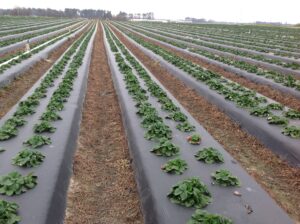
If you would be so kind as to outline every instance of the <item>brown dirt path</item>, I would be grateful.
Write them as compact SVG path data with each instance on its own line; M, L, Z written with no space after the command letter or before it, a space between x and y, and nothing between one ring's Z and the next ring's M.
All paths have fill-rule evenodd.
M98 29L97 35L95 39L88 81L88 86L85 100L83 114L77 151L74 160L74 174L71 180L71 184L69 189L65 224L142 224L143 220L140 208L139 198L128 152L128 148L124 130L122 125L121 114L116 93L113 84L108 64L104 46L102 29Z
M244 131L225 114L216 107L202 97L194 90L186 85L159 65L160 64L147 56L134 45L127 40L122 34L114 29L115 32L120 39L134 54L176 98L202 126L240 163L249 174L253 176L256 180L275 200L293 218L299 222L300 218L300 169L292 167L272 153L272 151L263 145L255 138Z

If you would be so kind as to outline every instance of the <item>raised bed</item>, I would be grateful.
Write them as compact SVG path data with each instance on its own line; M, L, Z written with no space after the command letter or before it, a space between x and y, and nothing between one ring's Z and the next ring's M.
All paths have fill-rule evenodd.
M254 54L262 55L270 58L277 59L288 62L293 62L298 63L300 62L292 58L291 57L300 57L300 53L298 52L292 52L284 50L266 48L254 46L244 45L231 42L227 43L225 41L220 43L216 42L216 40L212 38L204 38L200 36L198 37L202 42L207 43L213 44L215 45L229 48L243 51ZM266 50L270 52L271 52L275 53L275 55L271 54L265 53ZM289 55L290 57L281 56L281 54ZM171 34L175 36L179 36L181 35ZM240 45L243 47L237 46L233 46L236 45ZM252 50L251 47L255 47ZM279 54L280 55L276 55L277 54ZM195 38L190 38L193 39Z
M77 23L72 25L55 31L48 33L44 34L31 38L30 37L30 42L34 42L39 41L44 39L55 35L59 33L73 28L79 25L85 23L83 22L79 22ZM21 41L14 44L13 44L3 47L0 48L0 55L14 50L24 46L27 42L27 38L26 40Z
M176 36L182 38L181 36L171 34L175 37L174 38L156 33L155 30L152 30L156 36L162 37L168 40L175 41L179 43L181 43L188 46L192 48L200 49L213 53L229 57L234 58L234 60L243 61L252 64L256 65L282 73L285 75L289 75L292 74L296 76L300 77L300 72L299 70L295 70L288 68L283 67L278 65L265 62L249 58L218 50L203 46L198 45L190 42L176 39ZM275 56L277 57L273 58L273 55L262 55L265 57L278 60L281 60L288 63L299 63L299 61L291 59L283 58L284 57L277 58L275 58L280 56ZM145 30L141 28L133 27L136 29L142 30L148 32L150 31L146 30ZM225 47L227 48L229 46L226 46L220 45L221 47ZM145 35L141 33L138 34L145 36ZM127 25L126 27L128 29L130 29ZM236 48L230 48L230 46L229 47L230 49L234 49ZM133 32L137 32L135 31L131 29ZM190 52L187 49L186 52ZM168 33L164 32L162 32L166 34ZM152 38L150 37L147 36L148 38ZM213 43L209 43L207 44L211 44ZM121 25L120 23L117 24Z
M226 71L231 72L238 75L243 77L256 83L267 85L279 90L284 93L286 93L296 97L296 98L300 99L300 91L293 88L291 88L275 82L270 79L266 78L263 76L256 75L255 73L251 73L246 71L224 63L216 61L198 54L196 53L190 52L190 51L159 40L147 36L143 34L139 33L139 35L144 36L142 37L148 38L161 44L171 48L176 49L176 50L192 56L197 57L206 62L213 65L220 67ZM134 33L135 31L130 30Z
M42 28L35 30L28 31L21 33L5 35L6 36L0 36L0 41L4 41L10 39L21 37L25 35L31 34L38 33L42 31L45 31L50 30L54 28L60 29L74 24L78 22L76 21L67 21L63 22L62 24L62 22L55 24L50 25L42 27Z
M196 90L200 95L204 97L210 102L218 106L219 109L223 111L242 127L245 130L260 140L273 151L284 159L288 161L292 164L296 166L300 166L300 152L299 148L300 140L291 138L286 136L281 133L282 128L281 127L268 124L267 119L250 115L248 110L243 109L236 106L236 104L231 101L224 99L224 96L209 88L207 85L200 81L198 81L187 73L166 61L160 56L147 49L126 36L127 39L136 46L143 52L157 62L166 69L189 86ZM299 120L293 120L293 124L299 126ZM269 103L274 101L267 99Z
M51 137L52 144L43 146L40 150L45 156L43 163L39 166L35 168L20 168L11 164L11 159L24 147L22 143L33 136L33 126L39 122L40 117L45 110L52 94L57 88L62 76L54 82L54 86L50 87L46 98L42 99L34 114L26 118L27 122L23 127L19 128L19 135L6 141L0 142L1 146L7 150L0 155L1 175L5 175L9 172L13 171L17 171L23 174L27 174L31 172L38 176L38 183L35 188L25 193L18 196L1 196L1 199L15 202L19 205L18 214L21 218L20 224L34 224L32 223L44 224L63 223L66 201L66 194L70 177L72 170L72 158L76 145L81 117L82 104L84 99L91 56L93 45L93 40L96 33L94 30L88 44L83 58L83 62L78 69L78 75L73 83L73 89L68 99L64 104L64 109L58 113L64 119L57 121L51 122L56 128L56 133L41 134ZM0 127L9 118L13 115L17 107L16 105L11 111L6 114L0 122ZM22 99L25 100L41 83L40 79ZM66 74L70 61L62 73ZM77 50L71 61L79 51Z
M70 35L65 37L62 39L49 46L48 46L44 49L36 54L33 55L29 58L25 60L20 63L15 65L8 69L2 74L0 74L0 88L1 88L7 85L17 77L33 66L36 62L42 59L46 59L48 57L49 53L53 51L59 47L69 39L75 36L88 26L87 25L87 24L82 27Z
M202 143L198 146L193 146L186 141L186 137L191 133L185 133L176 129L176 122L164 119L164 122L171 128L173 137L172 142L180 148L180 158L184 159L188 165L188 169L181 175L172 175L164 173L160 167L168 160L164 157L157 157L149 151L157 144L155 142L146 140L144 137L145 129L140 126L141 119L136 113L136 103L128 92L124 79L124 74L121 73L116 62L114 54L109 47L109 43L105 39L105 45L112 74L115 87L121 107L122 117L125 128L130 150L130 154L133 159L133 166L135 173L139 191L145 223L168 224L179 224L186 223L190 218L195 210L171 203L167 197L171 187L179 181L192 177L199 177L208 187L213 197L213 202L205 208L209 212L221 214L232 219L235 224L271 223L273 224L292 223L292 221L287 215L268 195L240 166L206 130L198 123L193 118L159 82L154 77L140 62L140 64L160 88L165 91L174 104L187 116L189 123L195 126L195 132L199 133L202 137ZM229 170L240 179L242 183L242 187L238 188L234 187L225 188L214 185L210 185L212 181L210 177L211 173L219 168L224 168ZM221 165L207 165L196 160L194 154L200 149L205 147L215 147L224 155L225 163ZM148 93L149 101L153 107L155 107L161 117L165 117L168 113L161 109L157 99ZM241 197L233 195L234 190L238 190L242 195ZM247 211L248 204L254 212ZM129 61L125 60L128 65ZM137 74L136 70L133 74ZM141 79L138 80L143 83Z

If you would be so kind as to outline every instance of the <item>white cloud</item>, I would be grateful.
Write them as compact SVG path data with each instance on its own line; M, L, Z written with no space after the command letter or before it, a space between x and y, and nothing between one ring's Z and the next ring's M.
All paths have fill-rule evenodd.
M115 14L122 10L126 12L154 12L156 18L182 19L188 16L192 17L210 19L221 21L243 22L266 21L277 22L300 23L300 15L299 11L300 5L300 0L215 0L183 0L179 1L163 0L82 0L74 0L70 1L64 0L46 0L42 1L38 0L32 0L28 1L22 0L2 0L0 7L3 8L11 8L16 6L25 7L33 7L48 8L63 9L68 7L84 9L85 8L104 9L112 11Z

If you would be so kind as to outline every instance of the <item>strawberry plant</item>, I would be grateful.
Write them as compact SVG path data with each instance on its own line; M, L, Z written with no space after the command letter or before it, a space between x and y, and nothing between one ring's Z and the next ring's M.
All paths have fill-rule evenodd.
M39 166L43 161L45 157L42 153L36 150L26 149L25 149L20 152L19 152L15 158L13 158L12 163L15 165L28 168L35 167Z
M284 113L285 117L293 119L300 119L300 112L298 112L298 111L293 109L289 109L288 111Z
M137 104L136 103L136 107L138 107L138 111L136 112L139 116L143 116L154 113L156 114L157 112L155 108L153 107L152 106L150 103L146 102L141 102Z
M211 147L207 147L209 148L205 148L202 150L198 151L196 155L195 156L197 160L202 161L209 164L218 163L223 163L224 161L223 155L216 149Z
M171 119L178 122L183 122L187 120L187 116L181 112L180 111L176 111L171 113L167 116L166 117L167 119Z
M227 218L217 214L213 214L208 212L204 210L197 209L190 219L187 223L188 224L233 224L233 221Z
M284 135L289 136L293 138L300 138L300 127L296 126L288 126L284 128L282 132Z
M23 177L20 173L16 172L12 172L8 174L8 175L0 177L0 194L3 194L9 196L22 194L23 193L30 189L34 188L37 184L37 176L35 176L31 173Z
M253 108L250 113L252 115L260 117L266 117L270 115L272 113L270 112L268 107L255 107L257 108Z
M176 146L170 141L166 138L162 138L157 146L156 146L150 151L153 153L158 156L163 156L170 157L178 154L179 152L179 147Z
M195 145L199 145L201 141L201 136L198 134L194 134L190 136L188 138L187 136L187 141L191 144Z
M166 125L163 123L158 121L158 122L151 124L148 128L144 136L146 139L150 140L154 139L158 140L162 138L172 139L172 132L170 128Z
M26 125L26 122L22 117L14 116L12 118L8 119L5 123L5 124L9 124L16 127L23 126L25 123Z
M195 126L191 125L188 121L184 121L186 122L181 123L176 126L177 129L183 132L191 132L195 130Z
M3 200L0 199L0 223L3 224L16 224L21 221L21 217L17 215L17 210L19 207L16 203L12 202L10 202Z
M35 113L35 108L32 106L22 105L24 106L19 106L14 114L14 116L23 116L30 115Z
M168 99L169 100L167 100L162 104L161 108L164 110L171 112L178 111L179 109L172 101Z
M61 116L54 111L52 110L45 110L47 111L43 113L40 119L46 121L53 121L62 120Z
M51 125L52 124L47 121L41 121L40 123L35 125L34 127L34 131L37 133L47 132L54 133L56 129L56 128Z
M52 143L50 137L39 135L35 135L29 139L25 142L23 143L25 144L32 147L32 148L36 148L40 147L44 145L48 145Z
M151 125L157 122L163 122L163 119L156 114L152 113L145 115L143 118L141 123L144 128L148 128Z
M276 103L271 103L267 105L268 110L269 109L276 110L283 110L284 106L282 104Z
M288 120L286 118L274 115L269 115L271 116L268 116L267 120L269 124L281 125L285 126L288 125Z
M39 104L39 100L37 98L30 96L27 100L23 101L22 100L19 104L19 106L23 107L22 106L32 107L40 105Z
M167 163L162 166L162 170L163 170L168 173L182 174L187 168L188 167L186 161L179 158L174 159L170 160Z
M220 169L216 171L212 174L212 176L213 180L218 184L222 186L240 186L240 182L237 177L233 176L230 172L230 171L224 169Z
M17 135L18 131L17 132L16 126L8 123L7 124L5 123L0 129L0 141L3 141L11 138Z
M172 203L183 205L183 206L188 207L202 208L207 206L212 200L210 192L208 190L207 186L203 183L197 178L191 178L179 182L171 188L171 190L168 196Z

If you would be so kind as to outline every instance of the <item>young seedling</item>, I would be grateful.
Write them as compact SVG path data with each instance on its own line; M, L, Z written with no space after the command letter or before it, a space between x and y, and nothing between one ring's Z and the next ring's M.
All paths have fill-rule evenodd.
M32 147L32 148L36 148L40 147L44 145L50 145L52 143L50 137L45 136L41 135L35 135L23 143L25 144Z
M16 172L12 172L7 175L3 176L0 177L0 194L7 195L7 196L18 195L23 193L30 189L34 188L37 184L37 176L35 176L31 173L23 177L20 173Z
M40 152L36 150L27 149L23 149L25 150L20 151L14 159L13 157L12 164L22 167L28 167L26 168L36 167L40 165L44 160L45 156Z
M13 117L9 119L4 123L7 124L17 127L24 126L22 125L26 124L26 121L21 117L17 116L13 116Z
M274 115L269 115L267 119L269 124L279 125L283 125L284 126L288 125L289 122L287 118L286 120L286 118Z
M255 107L257 108L253 108L250 113L250 115L252 115L260 117L266 117L270 115L271 115L271 113L268 107Z
M51 125L52 124L47 121L41 121L40 123L35 125L34 127L34 131L37 133L47 132L54 133L56 129L56 128Z
M202 161L209 164L218 163L223 163L224 161L223 155L216 149L211 147L207 147L209 148L205 148L202 150L198 151L196 155L195 156L198 161Z
M300 127L298 126L287 126L289 127L285 127L282 132L284 135L289 136L293 138L300 138Z
M149 113L151 114L144 115L141 123L142 125L142 127L147 128L153 124L159 121L159 122L163 122L163 119L160 117L155 113Z
M267 105L268 110L269 109L276 110L283 110L284 106L282 104L276 103L271 103Z
M162 138L157 146L156 146L150 151L153 153L158 156L161 156L170 157L178 154L180 149L176 146L170 141L166 138Z
M7 140L17 135L18 133L17 129L15 125L8 124L4 124L0 129L0 141L2 141Z
M288 118L295 119L300 119L300 112L296 110L292 109L290 109L284 113L284 116Z
M170 128L166 125L163 123L158 121L158 122L155 123L150 125L147 130L144 136L147 140L158 140L162 138L172 139L172 132Z
M2 147L0 147L0 153L7 151Z
M218 184L225 187L230 186L240 186L240 182L239 179L231 174L230 171L224 169L220 169L218 170L212 174L212 179Z
M187 141L191 144L195 145L199 145L201 141L201 136L198 134L194 134L190 136L188 138L187 136Z
M188 207L203 208L207 206L212 200L210 192L208 190L207 186L203 183L197 178L190 178L179 182L171 188L171 192L166 196L172 201L170 202Z
M179 158L177 158L175 159L169 160L167 163L162 166L162 170L168 173L174 173L179 175L183 173L187 168L188 167L186 161Z
M40 119L46 121L53 121L62 120L62 119L56 112L51 110L47 110L47 111L43 113Z
M176 111L171 113L167 116L165 117L168 119L169 119L179 122L183 122L187 120L187 116L181 112L180 111Z
M213 214L208 212L204 210L197 209L190 219L187 223L188 224L233 224L233 221L228 218L225 217L217 214Z
M195 130L195 126L191 125L188 121L184 121L186 122L181 123L176 126L177 129L183 132L191 132Z
M21 217L17 215L17 210L19 207L16 203L12 202L10 202L3 200L0 199L0 223L3 224L16 224L21 221Z

